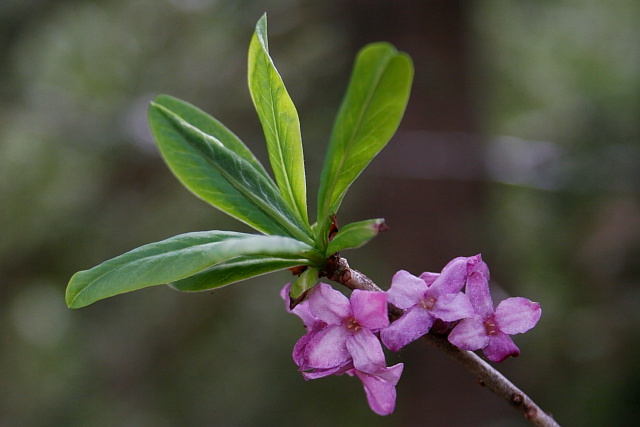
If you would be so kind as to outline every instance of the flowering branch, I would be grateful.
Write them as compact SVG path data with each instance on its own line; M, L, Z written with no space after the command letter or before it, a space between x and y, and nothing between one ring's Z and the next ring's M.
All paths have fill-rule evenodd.
M534 425L539 426L558 426L557 422L550 415L545 412L530 398L498 371L471 351L462 350L449 342L445 336L430 332L423 336L425 340L455 360L477 377L479 384L485 386L512 406ZM360 289L361 290L381 292L383 290L364 274L350 267L346 259L335 255L329 259L323 273L327 278L343 285L352 290ZM402 315L402 311L389 303L389 314L393 321Z
M178 179L198 197L265 235L218 231L186 233L135 249L71 277L65 297L69 308L79 308L108 297L138 289L167 283L179 291L199 291L212 289L289 267L298 278L281 290L286 310L300 317L307 332L294 345L292 357L306 381L335 374L354 376L361 380L370 408L379 415L392 414L396 401L396 386L404 368L403 362L387 367L383 346L394 352L423 336L475 374L483 384L515 406L534 424L552 426L557 424L515 386L471 351L482 350L487 360L498 362L520 353L510 335L526 332L536 325L541 315L541 305L522 297L508 298L494 306L489 290L489 269L479 255L453 258L439 273L426 272L417 277L402 269L393 276L389 291L383 291L363 273L351 268L338 252L360 247L386 228L381 218L350 223L338 230L335 214L351 184L394 135L408 101L413 75L412 59L386 43L372 43L360 51L330 139L319 182L317 222L311 227L307 212L305 172L297 112L268 53L266 15L259 20L249 48L248 75L250 93L265 133L273 180L245 144L219 122L188 103L166 95L157 96L149 108L149 125L161 154ZM348 298L329 284L317 282L320 277L327 277L353 290Z

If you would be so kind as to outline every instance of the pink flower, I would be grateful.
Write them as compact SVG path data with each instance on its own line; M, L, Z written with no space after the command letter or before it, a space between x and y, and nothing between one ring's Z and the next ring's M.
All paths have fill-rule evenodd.
M303 377L307 380L320 378L331 375L340 375L345 374L359 378L363 385L369 406L377 415L387 415L392 413L395 407L396 399L396 386L402 373L404 364L400 363L390 367L386 367L373 374L361 371L355 368L351 362L345 365L337 368L318 370L317 369L312 372L303 372Z
M387 368L375 374L371 374L354 369L351 371L347 371L347 374L357 376L362 382L370 408L378 415L387 415L392 413L395 407L396 399L396 387L403 370L403 364L401 363Z
M280 293L281 298L285 301L285 308L287 312L295 314L302 320L307 333L298 340L294 346L292 357L295 363L300 367L304 364L304 350L309 340L317 333L326 326L325 322L317 318L309 309L309 301L305 300L299 303L292 309L290 308L289 295L290 284L286 284L282 289Z
M380 343L374 333L388 325L386 293L354 290L349 299L329 285L320 282L314 289L308 299L310 313L326 325L317 329L313 329L296 344L299 354L293 356L301 370L332 370L345 365L351 361L357 370L371 374L382 372L386 367L383 351Z
M326 324L315 316L309 309L309 300L304 300L299 303L292 309L290 307L290 303L289 292L291 284L289 283L284 286L280 292L280 296L285 302L285 308L287 312L292 313L301 318L307 332L318 329L326 325Z
M510 356L518 356L520 351L509 336L527 331L535 326L541 315L540 305L525 298L517 297L507 299L501 302L495 310L489 292L488 275L488 271L475 271L470 274L467 283L466 292L474 308L476 314L471 318L461 320L450 333L448 338L451 343L464 350L476 350L481 349L488 360L495 362L500 362Z
M369 406L378 415L388 415L394 411L396 399L396 386L403 370L402 362L387 368L381 344L374 333L388 325L386 293L382 292L353 291L350 300L327 284L319 283L308 298L291 310L288 304L289 284L282 289L281 296L285 301L287 311L298 315L304 323L307 333L299 339L294 348L293 359L300 369L305 380L311 380L328 376L345 374L359 378L363 385Z
M468 297L460 291L465 286L469 272L478 268L478 264L484 264L478 255L469 258L463 257L455 258L446 265L440 274L432 273L424 273L419 277L414 276L403 269L394 275L388 294L389 302L399 308L405 310L404 314L380 333L381 340L389 350L396 351L425 334L429 331L436 319L448 322L474 316L474 311Z

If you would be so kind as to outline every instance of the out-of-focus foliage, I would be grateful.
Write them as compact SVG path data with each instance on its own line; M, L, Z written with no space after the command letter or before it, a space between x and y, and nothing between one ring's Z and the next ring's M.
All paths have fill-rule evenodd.
M548 1L542 5L528 1L515 8L507 2L494 2L490 5L479 4L476 10L480 36L479 57L487 77L483 95L489 100L486 129L489 134L508 135L526 140L552 143L554 147L538 144L537 149L546 150L553 163L539 173L547 175L546 188L576 191L596 191L637 192L640 175L640 147L638 143L640 107L639 57L640 53L640 3L628 1L605 5L593 0Z
M191 0L7 0L0 2L0 390L0 425L346 425L404 425L416 420L403 418L413 392L399 382L397 414L383 419L370 413L358 381L340 377L304 383L289 356L301 329L286 313L277 293L288 274L211 293L187 295L164 288L142 290L77 311L66 309L63 290L71 273L140 245L192 230L223 229L249 232L186 192L163 165L152 144L145 119L148 102L159 93L169 93L193 103L223 121L265 161L261 129L251 105L246 82L246 47L256 19L266 10L269 14L270 49L299 113L303 131L309 188L316 188L326 140L347 79L352 56L346 41L349 24L337 10L342 2ZM487 140L488 189L482 246L470 242L467 256L481 251L492 268L492 278L509 292L542 302L543 314L538 328L517 342L523 355L502 368L563 423L579 425L627 424L637 419L640 396L640 350L639 279L640 205L638 197L640 118L639 5L635 0L612 2L558 0L541 2L463 2L472 31L476 76L475 102ZM385 286L382 236L377 252L364 252L353 264ZM431 208L428 200L402 200L421 230ZM428 371L423 387L444 374L413 365L405 373ZM385 215L380 206L361 207L371 217ZM415 81L428 79L433 70L416 69ZM424 270L438 268L425 258ZM391 233L404 225L391 223ZM407 172L388 168L387 174ZM351 192L371 190L362 185Z
M538 393L562 422L578 425L622 425L632 423L640 414L640 311L636 310L640 301L640 115L640 3L632 1L608 2L567 0L546 2L480 2L474 8L477 56L486 86L481 91L487 135L501 135L489 144L488 165L492 178L512 185L492 185L489 200L487 230L496 256L496 268L508 290L518 283L518 292L543 300L543 314L535 342L528 342L525 350L539 371L553 377L556 387L540 380Z

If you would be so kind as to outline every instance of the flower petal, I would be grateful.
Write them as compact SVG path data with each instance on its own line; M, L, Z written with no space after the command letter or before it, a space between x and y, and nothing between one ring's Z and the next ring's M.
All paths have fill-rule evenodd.
M374 375L380 378L387 382L391 383L392 385L396 386L402 374L403 370L403 363L399 363L387 368L381 372Z
M473 271L468 278L466 288L466 293L476 313L480 315L482 318L486 319L492 316L494 312L493 303L490 294L488 280L481 272Z
M305 351L306 346L313 335L312 333L307 333L300 338L296 343L293 348L292 357L297 366L302 370L310 369L306 366Z
M468 259L467 257L457 257L450 261L443 269L439 276L429 288L437 291L439 294L446 293L455 293L461 291L465 284L467 279L468 273L467 265Z
M424 272L418 277L421 279L428 285L426 286L431 286L435 280L439 277L440 273Z
M312 330L316 330L326 325L326 323L317 318L310 310L308 300L305 300L296 305L293 309L290 309L289 298L289 293L290 285L288 282L282 289L280 293L281 298L285 301L285 308L287 312L295 314L302 320L307 332L311 332Z
M525 332L534 327L540 318L541 314L540 304L521 297L513 297L502 301L495 310L495 319L497 327L504 333L511 335Z
M334 289L329 285L324 283L319 283L311 293L309 297L310 310L315 316L331 325L338 325L342 324L344 319L352 315L351 310L351 306L348 298L338 291Z
M494 362L500 362L510 356L517 357L520 353L518 348L507 334L498 331L497 335L491 336L489 342L488 346L483 349L483 352L487 359Z
M449 334L448 339L452 344L463 350L477 350L486 347L489 343L489 337L486 332L482 318L478 314L474 318L464 319L457 324Z
M350 300L354 317L360 326L374 330L380 329L387 326L389 322L387 310L387 294L384 292L378 292L358 290L353 290Z
M289 306L289 291L291 284L292 283L288 283L283 286L283 287L280 292L280 296L285 302L285 307L288 312L290 311Z
M353 365L357 370L369 373L376 373L386 368L386 364L384 355L381 344L377 337L368 329L363 328L351 336L346 341L346 346L349 353L353 359Z
M456 293L442 294L436 301L430 312L431 315L444 321L453 321L461 319L473 317L475 313L468 296L461 292Z
M307 300L295 306L291 313L296 314L302 320L305 327L308 332L312 331L322 325L326 325L326 323L315 316L311 312L309 308L309 304Z
M476 255L468 258L467 264L468 274L470 274L475 271L480 273L486 277L489 281L489 269L486 263L482 260L481 253Z
M404 270L400 270L393 276L390 288L388 292L388 302L401 309L407 309L419 303L427 289L426 283L421 279Z
M421 307L415 307L408 310L399 318L393 322L387 327L380 332L381 339L385 346L392 351L397 351L409 343L417 339L428 332L434 321L434 317Z
M385 369L383 374L372 375L355 370L356 376L360 379L363 385L369 406L377 415L388 415L394 411L396 399L396 391L395 387L403 370L403 364L401 363Z
M304 354L304 369L325 369L332 368L343 365L348 362L351 358L346 346L346 340L352 335L342 326L331 325L316 333L312 333L313 335L306 344Z
M310 372L302 372L302 375L305 380L311 380L325 377L331 375L341 375L348 372L346 371L353 371L353 366L351 362L349 362L344 365L333 368L325 369L315 369Z

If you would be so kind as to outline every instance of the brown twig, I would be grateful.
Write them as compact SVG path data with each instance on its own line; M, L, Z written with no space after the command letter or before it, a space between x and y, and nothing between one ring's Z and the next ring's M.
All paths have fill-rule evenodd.
M445 336L432 334L428 334L423 337L427 342L444 352L459 363L473 374L475 375L481 385L485 386L512 406L534 425L548 427L555 426L559 426L552 416L543 411L535 402L498 371L474 353L469 351L462 350L450 343Z
M462 350L450 343L445 336L429 333L423 337L428 342L458 362L475 376L481 385L485 386L508 403L522 414L533 425L546 427L559 426L552 416L543 411L536 403L498 371L474 353ZM372 280L362 273L349 267L347 260L335 254L328 260L322 275L353 290L358 289L370 291L383 291ZM402 310L390 305L390 317L395 318L402 316Z
M325 276L329 279L337 282L347 287L352 290L357 289L372 291L383 291L372 280L362 273L350 267L346 259L336 254L328 258L324 270L320 272L320 277Z

